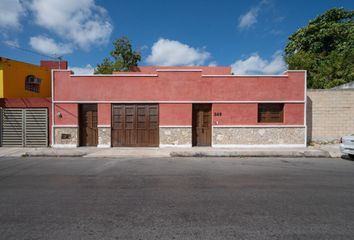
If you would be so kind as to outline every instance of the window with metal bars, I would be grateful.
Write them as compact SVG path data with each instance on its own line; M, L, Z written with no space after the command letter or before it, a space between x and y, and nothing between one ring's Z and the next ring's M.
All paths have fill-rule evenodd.
M25 79L25 90L34 92L39 93L40 91L40 89L41 79L37 78L33 75L28 75Z
M259 104L258 105L258 122L261 123L279 123L283 122L283 114L284 104L282 103L261 103Z

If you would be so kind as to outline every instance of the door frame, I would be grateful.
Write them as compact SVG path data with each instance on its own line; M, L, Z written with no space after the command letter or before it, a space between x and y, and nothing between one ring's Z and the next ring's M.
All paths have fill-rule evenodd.
M98 146L98 137L99 139L98 132L98 104L96 103L81 103L83 104L79 104L78 109L78 120L79 124L78 133L79 146L82 147L91 147ZM97 123L96 127L97 131L96 145L83 145L82 142L81 134L82 128L82 123L81 112L84 105L89 105L96 106L97 118Z
M212 139L213 141L213 126L212 122L213 118L212 111L212 103L193 103L192 106L192 147L211 147L213 144ZM198 145L197 140L196 132L195 117L195 110L197 107L198 106L207 106L210 110L210 120L209 118L210 123L209 132L210 130L210 135L209 144L207 145Z

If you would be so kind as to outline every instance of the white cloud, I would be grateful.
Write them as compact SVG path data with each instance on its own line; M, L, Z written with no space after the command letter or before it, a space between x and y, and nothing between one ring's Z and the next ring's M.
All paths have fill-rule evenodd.
M281 51L277 51L272 57L271 60L267 60L262 58L257 54L253 54L248 58L244 60L238 60L234 63L231 65L232 71L235 75L259 74L279 74L286 70L287 67L283 59Z
M144 45L140 47L140 50L143 51L148 49L150 48L146 45Z
M240 16L239 20L239 24L238 25L239 29L245 29L249 28L257 22L257 18L259 10L258 6L257 8L253 8L246 13Z
M213 67L217 66L217 62L215 61L211 61L208 65L209 67Z
M93 74L95 69L94 67L93 67L89 64L85 65L87 66L81 67L70 67L68 68L74 72L74 74Z
M92 45L97 45L106 43L109 39L113 28L108 16L107 11L103 8L95 4L95 0L32 0L29 6L33 13L36 24L53 32L60 37L77 45L84 49L88 49Z
M6 39L8 40L4 40L3 43L10 47L13 47L18 48L20 46L18 40L16 39L12 40Z
M23 6L19 0L0 0L0 27L7 28L19 28L20 26L20 17L25 14L25 10Z
M153 44L151 54L147 57L146 62L149 64L163 66L180 66L182 65L187 66L191 66L202 65L210 57L210 53L203 49L199 49L191 47L178 41L166 39L161 38Z
M51 38L49 38L45 36L36 36L30 38L30 44L32 48L41 53L52 55L56 55L59 56L67 54L72 53L72 46L69 44L57 43Z
M255 24L256 24L258 20L257 20L260 10L264 10L265 8L270 6L272 5L271 0L261 0L257 5L253 7L247 12L239 17L239 21L238 28L242 30L245 29L247 29L251 27Z

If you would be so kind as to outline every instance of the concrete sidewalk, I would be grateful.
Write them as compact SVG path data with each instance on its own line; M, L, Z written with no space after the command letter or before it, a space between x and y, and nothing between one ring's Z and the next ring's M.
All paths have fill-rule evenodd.
M21 156L40 157L44 157L48 156L53 157L122 157L191 157L331 157L336 158L341 157L338 144L333 145L320 145L315 147L299 148L218 148L204 147L182 148L107 148L105 149L93 147L65 148L12 148L0 147L0 157L17 157Z

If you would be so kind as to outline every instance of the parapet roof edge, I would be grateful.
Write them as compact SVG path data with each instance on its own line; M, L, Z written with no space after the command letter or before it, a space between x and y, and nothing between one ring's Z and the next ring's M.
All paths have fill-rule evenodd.
M237 77L286 77L289 75L210 75L204 74L206 75L202 75L202 77L232 77L230 78Z
M10 58L6 57L0 56L0 64L2 63L6 63L6 61L15 62L22 64L29 65L34 67L41 68L44 70L49 70L49 71L52 69L49 69L37 64L31 63L26 62Z
M69 76L76 77L91 77L95 76L102 77L156 77L159 75L157 74L72 74Z
M307 70L288 70L284 71L284 73L291 72L307 72Z
M159 72L201 72L204 70L200 69L187 69L189 68L183 69L174 68L170 68L168 69L157 69L154 71Z

